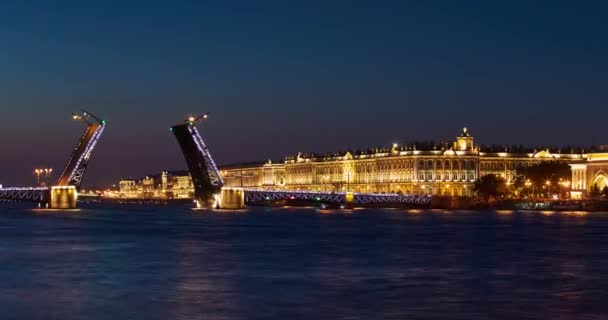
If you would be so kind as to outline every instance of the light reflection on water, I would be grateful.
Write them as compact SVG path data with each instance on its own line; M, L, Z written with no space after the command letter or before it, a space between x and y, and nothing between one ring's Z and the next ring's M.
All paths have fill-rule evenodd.
M193 211L186 208L142 208L135 211L86 209L68 213L44 213L0 207L0 308L5 319L351 319L607 319L608 214L580 212L547 212L412 210L327 210L288 208L256 208L248 211L226 212Z

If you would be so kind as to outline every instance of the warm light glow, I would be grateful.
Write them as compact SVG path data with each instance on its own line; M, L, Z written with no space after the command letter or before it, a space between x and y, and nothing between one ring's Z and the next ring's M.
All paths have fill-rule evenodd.
M194 122L195 120L196 119L192 116L191 115L188 119L189 122Z

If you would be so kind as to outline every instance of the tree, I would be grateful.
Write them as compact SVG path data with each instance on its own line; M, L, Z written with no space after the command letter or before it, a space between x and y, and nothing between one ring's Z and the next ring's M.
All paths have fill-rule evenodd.
M590 189L590 190L589 194L591 198L597 198L599 197L601 193L599 188L596 183Z
M508 190L505 179L495 175L489 174L490 175L485 175L476 180L474 186L474 190L477 195L483 198L487 201L493 198L501 197L508 193Z
M540 193L541 190L545 189L548 196L550 190L555 191L559 190L559 182L570 180L572 176L570 167L568 164L554 161L543 161L528 167L522 167L517 169L517 175L525 177L525 181L530 181L532 185L531 186Z

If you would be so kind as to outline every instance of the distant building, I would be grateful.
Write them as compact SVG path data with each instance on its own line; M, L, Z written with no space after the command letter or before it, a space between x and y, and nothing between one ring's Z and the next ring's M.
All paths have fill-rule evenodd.
M443 142L439 144L423 143L401 145L395 144L387 148L326 154L302 153L287 157L281 162L253 162L219 167L226 186L286 190L311 190L333 192L346 191L380 193L394 193L472 196L474 183L481 176L492 174L502 177L509 183L513 183L517 177L517 170L545 161L556 161L572 164L572 195L580 196L595 184L600 188L608 184L608 146L601 146L606 153L589 153L571 148L565 153L557 149L532 150L521 147L495 147L483 148L476 144L473 137L465 127L452 143ZM192 179L187 171L174 172L162 172L159 176L145 178L141 180L124 180L119 183L121 196L130 197L192 198L194 193Z
M120 181L119 182L119 191L121 195L125 195L123 196L128 198L132 197L136 197L137 191L136 181L134 180L122 180Z
M192 198L194 190L192 180L187 171L183 171L171 172L163 171L159 176L147 176L142 179L124 179L119 181L119 191L118 196L124 198L138 198L142 199L149 198L185 198L183 199Z

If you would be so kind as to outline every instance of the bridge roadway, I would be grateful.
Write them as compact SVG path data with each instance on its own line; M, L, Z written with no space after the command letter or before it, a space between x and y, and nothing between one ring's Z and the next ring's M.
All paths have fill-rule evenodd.
M241 188L223 187L220 196L220 202L215 206L226 208L239 208L246 204L261 204L276 201L287 201L313 203L319 203L341 205L348 207L387 206L397 206L426 207L431 204L432 197L429 195L408 195L393 193L382 194L372 193L342 192L305 191L293 190L269 190L250 188Z
M0 188L0 200L9 201L33 202L38 203L40 207L58 209L71 209L76 208L78 193L75 186L52 186L50 187L22 187Z
M15 201L39 202L43 202L46 198L46 194L48 193L49 189L48 187L26 187L20 188L16 187L14 188L0 188L0 199Z

